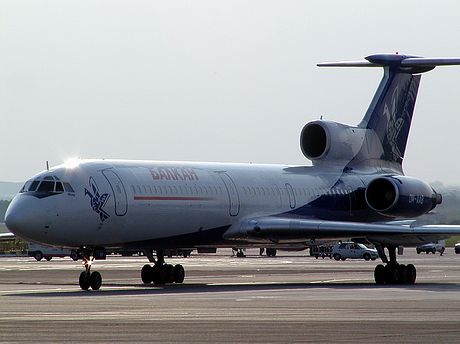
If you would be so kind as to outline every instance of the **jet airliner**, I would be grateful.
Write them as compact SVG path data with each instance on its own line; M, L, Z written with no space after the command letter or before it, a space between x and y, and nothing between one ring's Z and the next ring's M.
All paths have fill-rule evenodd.
M14 233L30 241L74 249L84 258L85 270L80 274L79 284L82 289L100 289L102 282L101 273L91 270L93 259L105 259L107 249L118 248L144 250L153 265L145 264L141 271L141 280L147 284L183 283L185 275L184 266L167 264L164 257L165 249L211 247L306 247L330 240L352 238L374 244L383 263L376 266L374 276L376 284L414 284L416 279L416 267L411 264L399 264L396 258L396 249L399 245L414 246L460 234L460 226L427 225L417 226L411 220L430 211L443 201L441 195L425 182L417 178L404 175L402 165L422 72L432 71L436 66L460 64L460 58L427 58L395 54L369 55L365 60L324 63L318 66L355 67L381 67L384 71L383 78L369 107L360 123L354 126L323 120L308 122L301 131L300 146L305 157L312 161L312 165L301 166L160 161L81 160L71 166L64 164L39 173L26 182L7 210L6 225Z

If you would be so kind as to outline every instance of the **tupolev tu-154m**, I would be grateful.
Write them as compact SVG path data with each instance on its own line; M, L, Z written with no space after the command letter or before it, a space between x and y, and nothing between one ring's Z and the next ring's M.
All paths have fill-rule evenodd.
M211 247L306 247L330 240L353 238L374 244L383 263L376 266L374 276L376 284L414 284L416 279L416 268L411 264L398 264L395 251L399 245L414 246L460 234L460 226L416 225L409 220L431 211L442 201L441 195L425 182L414 177L404 175L402 165L421 75L441 65L460 65L460 58L428 58L395 54L369 55L365 60L324 63L317 66L346 67L383 67L383 78L361 122L355 126L322 120L308 122L301 131L300 146L304 156L312 161L312 166L296 166L230 163L205 163L162 161L97 160L80 160L73 164L60 165L40 173L28 180L8 208L5 222L10 231L30 241L74 249L83 257L85 269L80 275L79 284L82 289L100 289L102 282L101 274L91 269L93 259L105 259L107 249L116 248L143 250L154 265L145 264L141 271L141 280L147 284L182 283L186 275L183 266L164 263L165 249Z

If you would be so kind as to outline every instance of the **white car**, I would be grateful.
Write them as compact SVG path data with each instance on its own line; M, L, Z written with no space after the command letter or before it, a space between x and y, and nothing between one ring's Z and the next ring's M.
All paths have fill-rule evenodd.
M344 260L348 258L353 259L357 259L374 260L378 258L377 250L368 248L364 244L349 242L345 242L347 243L342 243L334 246L332 250L332 257L336 260Z
M442 256L442 254L445 250L445 240L442 240L434 242L425 244L417 246L416 249L417 254L421 254L419 253L424 252L427 254L431 253L435 254L436 252L440 252Z

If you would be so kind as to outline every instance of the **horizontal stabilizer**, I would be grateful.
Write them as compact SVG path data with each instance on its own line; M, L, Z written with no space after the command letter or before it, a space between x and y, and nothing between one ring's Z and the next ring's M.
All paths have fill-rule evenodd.
M359 61L348 61L328 62L318 63L317 66L322 67L381 67L381 65L375 64L370 62L366 60L361 60Z
M439 58L428 58L415 56L395 54L376 54L365 57L365 60L351 61L326 62L317 64L320 67L384 67L386 66L398 69L402 72L417 73L422 73L430 70L437 66L460 65L460 58L443 57Z
M456 65L460 65L460 58L428 58L419 57L415 58L408 58L404 60L401 61L401 66L414 67L428 67L439 66Z

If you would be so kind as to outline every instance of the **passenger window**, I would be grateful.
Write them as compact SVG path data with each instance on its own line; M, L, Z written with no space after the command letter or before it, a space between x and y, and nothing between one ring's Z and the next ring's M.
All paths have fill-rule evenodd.
M51 181L42 181L37 191L40 192L54 192L54 185L55 183Z
M61 182L56 182L55 188L55 192L62 193L64 190L63 186Z
M66 192L75 193L74 189L72 188L70 184L65 182L64 184L64 188Z

